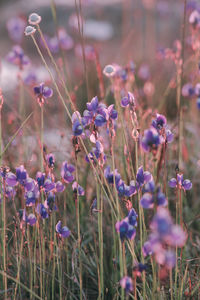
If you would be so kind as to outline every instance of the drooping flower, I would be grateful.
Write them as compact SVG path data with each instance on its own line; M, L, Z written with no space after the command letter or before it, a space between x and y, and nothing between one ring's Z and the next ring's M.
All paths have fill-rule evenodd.
M61 237L65 238L69 237L70 233L70 231L67 226L62 227L61 221L58 221L57 225L56 223L56 231L59 235Z
M44 205L40 203L37 205L36 211L40 216L43 220L44 219L48 218L48 213Z
M75 171L75 167L72 165L67 163L67 161L64 161L62 165L61 171L61 175L63 179L66 183L69 183L73 181L74 179L74 177L72 173Z
M127 276L123 277L120 281L120 284L123 289L125 289L125 290L127 294L133 291L133 287L132 278Z
M51 153L46 155L46 160L49 168L53 168L55 164L55 156Z
M156 129L152 127L152 128L149 129L144 131L144 135L141 141L141 144L144 151L149 152L154 151L152 152L157 151L159 145L161 144L162 140L161 136L159 134Z
M76 193L78 192L79 197L80 196L84 196L85 192L83 188L84 187L82 187L75 181L74 183L73 181L72 188L75 194Z
M44 83L42 83L38 86L35 86L34 89L34 93L37 97L38 104L40 105L40 106L44 104L46 98L47 99L53 96L53 90L47 86L44 85Z
M134 95L132 94L134 93L128 92L127 96L124 96L121 100L121 105L122 107L126 107L131 106L129 107L133 109L134 107L135 109L136 104Z
M135 226L137 226L137 215L134 209L132 208L129 213L127 217L121 221L118 221L115 226L116 230L120 235L120 238L123 242L125 238L132 240L134 239L136 232Z
M156 118L152 121L152 126L159 131L160 130L165 127L166 127L167 121L165 116L160 114L156 114Z
M43 173L39 171L38 171L36 175L36 180L38 184L39 188L39 189L44 186L45 177L45 173Z
M32 213L27 216L26 211L24 208L22 218L23 221L31 226L35 225L35 224L37 220L34 214L32 214Z

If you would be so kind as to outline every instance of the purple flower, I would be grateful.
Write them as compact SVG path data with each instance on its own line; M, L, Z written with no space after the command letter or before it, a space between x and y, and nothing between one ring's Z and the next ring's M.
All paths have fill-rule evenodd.
M147 183L152 180L152 176L150 172L146 171L143 171L143 166L140 166L138 169L136 176L136 180L137 188L139 188L145 184L146 183Z
M131 209L129 212L128 216L124 219L122 221L118 221L115 226L116 230L120 235L121 240L124 241L125 238L127 238L131 240L134 239L136 232L135 226L137 226L137 215L134 209Z
M107 166L104 171L104 175L107 180L109 184L114 184L114 176L115 174L115 184L118 184L119 180L120 182L121 177L116 168L114 173L113 175L113 171L112 173L111 170L110 166Z
M130 92L127 93L129 94L121 99L121 105L122 107L126 107L130 105L130 107L134 108L136 104L135 102L135 98L133 94Z
M92 148L92 150L88 155L87 157L86 155L86 160L89 164L90 160L94 163L96 162L95 158L103 165L105 163L106 157L104 153L104 149L102 143L98 141L96 141L96 147L94 148Z
M80 113L77 111L75 111L72 116L72 127L73 135L76 136L80 136L83 132L83 127L84 123L83 125L82 120Z
M140 201L140 205L144 208L146 209L150 209L154 207L155 204L159 206L166 206L167 204L167 200L165 196L161 191L160 187L155 187L154 181L151 181L147 183L144 188L144 193Z
M133 289L132 278L127 276L123 277L120 281L120 284L123 289L125 289L125 290L127 294L133 291Z
M172 133L170 129L166 129L165 131L166 137L166 141L167 143L171 143L172 142L174 138L174 134Z
M32 214L32 213L27 216L26 211L24 208L23 213L22 220L26 223L30 225L31 226L33 226L36 222L36 218L34 214Z
M28 177L27 172L23 165L19 166L21 167L16 168L16 176L17 180L20 184L24 185L25 181L26 183L27 177Z
M167 122L167 121L164 115L158 114L156 114L156 120L155 118L152 122L152 126L159 131L160 130L164 127L166 126Z
M44 85L44 83L42 83L38 86L35 86L34 89L34 93L37 97L37 98L39 105L45 104L44 103L45 99L52 97L53 93L53 90L47 86Z
M192 184L190 180L188 179L183 180L183 174L177 174L177 178L172 178L168 183L171 188L177 188L185 190L183 191L187 190L190 190L192 188Z
M26 22L20 17L15 17L10 19L9 19L7 23L7 27L10 38L15 42L19 44L22 40L24 35L24 31L26 24Z
M53 154L51 153L52 154L47 154L46 156L46 160L49 168L53 168L55 164L55 158Z
M40 216L42 219L48 218L48 213L44 205L40 203L40 204L37 205L36 211Z
M133 271L135 276L139 276L140 277L142 272L146 271L147 267L146 265L141 263L137 263L133 268Z
M53 180L49 179L46 179L44 183L44 186L45 192L49 192L55 189L55 183L51 181Z
M182 95L185 97L193 97L195 94L195 89L191 83L189 83L185 84L182 88Z
M67 226L62 227L61 222L62 221L58 221L58 223L56 225L56 231L59 235L61 237L65 238L69 237L70 233L70 231Z
M77 193L78 190L78 195L80 196L84 196L85 193L83 187L81 187L76 181L72 184L72 188L75 194L76 193Z
M30 192L26 192L25 195L26 202L26 206L30 206L30 207L34 205L35 205L36 201L36 195L34 191L28 191Z
M152 127L152 128L149 129L144 131L144 135L141 142L142 147L144 151L148 152L152 151L157 150L158 146L161 144L161 140L162 141L160 136L156 129Z
M156 214L153 219L151 226L152 231L156 234L161 243L165 243L171 246L178 246L180 247L184 245L187 237L186 233L184 232L180 226L176 225L174 225L171 217L168 210L164 208L159 207Z
M133 208L129 211L128 216L128 220L129 224L131 224L133 226L137 226L137 218L138 216L134 208Z
M20 69L24 69L22 68L30 63L30 62L29 58L25 55L23 49L18 45L14 46L13 46L12 50L8 53L7 58L7 59L9 62L19 66Z
M44 186L45 177L45 173L39 172L37 172L36 176L36 180L38 184L39 188L39 189Z
M200 13L196 10L194 10L191 14L189 18L189 23L195 28L199 28L200 26Z
M108 111L109 119L113 121L117 119L118 117L118 113L114 108L114 104L113 104L109 106L107 110Z
M8 172L6 175L6 184L11 187L13 187L18 184L16 175L11 172Z
M63 192L65 190L65 186L63 185L61 181L57 181L55 187L56 187L56 191L59 192Z
M61 175L63 179L66 183L69 183L73 181L74 179L74 177L72 173L75 171L75 167L72 165L67 163L67 161L63 162L61 170Z

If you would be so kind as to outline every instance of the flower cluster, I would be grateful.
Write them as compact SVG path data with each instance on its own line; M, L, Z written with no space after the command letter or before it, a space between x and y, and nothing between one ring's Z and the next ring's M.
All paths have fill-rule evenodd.
M75 136L79 136L83 133L83 129L87 127L85 126L89 126L94 129L92 129L92 136L95 136L95 139L97 139L97 135L96 128L101 127L105 124L109 130L110 126L113 130L114 126L114 122L117 118L118 116L117 112L114 108L114 105L110 105L109 107L105 107L107 106L101 102L100 104L96 95L91 101L86 104L88 109L83 112L83 117L81 117L80 113L77 111L73 113L72 118L72 127L73 135Z
M144 185L143 191L144 193L140 201L140 205L144 208L146 209L150 209L154 207L154 205L159 206L166 206L168 202L165 196L162 192L160 186L156 187L154 182L153 180Z
M174 225L172 219L168 210L162 207L158 207L157 212L152 221L150 226L152 231L149 237L148 241L145 242L143 246L143 252L144 256L150 255L154 254L157 263L161 265L167 269L173 268L176 262L176 258L175 253L172 249L174 247L182 247L186 243L187 235L179 225Z
M122 220L123 221L118 221L115 226L116 230L120 235L121 240L124 241L125 237L126 238L131 240L134 239L136 233L136 229L135 228L137 225L137 218L138 216L134 209L132 208L129 212L127 217Z

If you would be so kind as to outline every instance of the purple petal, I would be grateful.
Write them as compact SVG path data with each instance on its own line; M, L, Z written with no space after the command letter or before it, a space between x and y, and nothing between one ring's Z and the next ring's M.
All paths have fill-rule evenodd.
M53 93L53 90L50 88L46 86L43 88L43 94L44 98L48 98L52 97Z
M172 188L178 187L177 186L177 182L176 178L172 178L168 183L168 185Z
M185 179L182 184L183 188L186 190L190 190L192 188L192 184L190 180L186 179Z
M6 181L7 185L12 187L16 185L17 185L17 179L16 175L10 172L9 172L6 177Z
M153 196L149 193L145 193L142 197L140 201L140 205L144 208L146 209L150 209L154 207L154 200Z

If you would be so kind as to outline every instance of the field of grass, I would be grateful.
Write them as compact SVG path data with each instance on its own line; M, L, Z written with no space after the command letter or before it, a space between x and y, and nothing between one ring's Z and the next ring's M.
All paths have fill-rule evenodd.
M56 0L49 3L48 23L53 30L49 35L45 30L45 19L39 9L25 16L13 16L4 24L12 46L1 55L2 65L0 72L0 237L0 299L61 299L99 299L169 300L200 299L200 203L199 198L200 184L200 6L197 1L175 1L179 8L180 30L174 29L170 37L176 36L172 44L164 29L161 39L165 45L156 44L156 31L154 25L155 11L159 9L159 17L164 19L174 4L169 1L141 1L141 6L135 1L134 25L132 30L131 2L123 0L122 9L115 4L115 14L121 16L118 25L116 19L115 30L120 29L120 34L115 34L108 22L86 22L86 11L91 9L89 1L74 0L74 9L67 18L68 26L58 18ZM146 16L143 23L144 28L137 31L137 20L141 17L140 8ZM106 13L114 18L110 7Z

